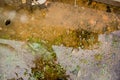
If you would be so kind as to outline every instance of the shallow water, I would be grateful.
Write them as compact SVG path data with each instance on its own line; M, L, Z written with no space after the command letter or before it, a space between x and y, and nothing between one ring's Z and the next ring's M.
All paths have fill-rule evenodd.
M10 18L11 22L11 24L7 26L1 25L0 37L6 39L11 39L18 40L35 42L39 42L44 41L50 48L50 45L54 44L59 45L63 44L64 46L73 47L77 48L76 47L80 46L84 48L88 48L94 44L98 43L98 34L105 33L109 33L113 31L118 30L120 29L119 25L120 21L119 18L116 14L112 13L105 13L107 12L91 9L84 7L75 7L68 4L58 3L51 3L51 5L48 9L44 9L40 10L37 8L35 9L33 13L32 13L25 9L22 9L18 11L16 11L13 9L5 9L1 8L1 13L2 15L7 17ZM94 12L94 16L93 14Z

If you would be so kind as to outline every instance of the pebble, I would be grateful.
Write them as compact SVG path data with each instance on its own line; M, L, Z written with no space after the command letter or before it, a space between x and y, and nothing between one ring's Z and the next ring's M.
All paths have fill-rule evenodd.
M0 32L2 29L2 27L0 27Z

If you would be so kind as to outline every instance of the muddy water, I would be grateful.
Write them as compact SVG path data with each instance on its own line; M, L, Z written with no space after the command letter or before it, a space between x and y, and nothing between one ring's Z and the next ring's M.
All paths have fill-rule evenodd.
M108 33L119 29L119 23L120 21L118 16L117 16L113 13L107 13L102 11L96 10L91 9L83 7L77 7L77 8L68 4L56 3L51 3L51 5L48 9L44 9L40 10L37 8L35 9L33 13L32 13L25 9L22 9L17 12L14 10L5 10L1 8L1 14L2 14L9 17L12 21L10 25L8 26L1 26L0 37L6 39L12 39L26 41L36 42L40 42L42 41L50 47L52 44L61 45L61 44L68 47L76 47L89 48L94 44L98 43L98 34L104 33Z

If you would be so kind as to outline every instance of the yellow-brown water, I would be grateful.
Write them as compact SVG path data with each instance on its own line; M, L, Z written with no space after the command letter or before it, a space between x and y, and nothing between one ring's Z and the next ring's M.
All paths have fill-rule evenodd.
M65 46L77 48L77 47L88 48L94 44L98 43L98 34L104 33L108 33L119 29L119 18L116 14L112 13L106 13L105 10L106 9L105 6L107 5L103 4L94 2L90 5L92 6L88 6L86 1L82 0L84 1L79 1L76 3L80 6L85 6L83 7L74 7L73 5L58 3L51 3L51 7L47 9L45 9L39 10L38 7L33 10L33 13L29 12L28 10L24 9L21 8L18 12L17 11L15 17L12 21L11 25L7 26L1 26L0 37L2 38L19 40L26 41L39 42L44 41L44 43L49 45L50 46L54 44L56 45L60 45L62 44ZM10 9L5 8L5 10L3 10L2 14L6 15L8 14L6 13L11 11L11 8L9 7ZM74 2L70 1L65 0L60 2L67 3L72 3Z

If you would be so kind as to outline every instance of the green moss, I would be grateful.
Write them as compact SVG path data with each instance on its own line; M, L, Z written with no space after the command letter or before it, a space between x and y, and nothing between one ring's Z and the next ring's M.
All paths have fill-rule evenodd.
M101 61L103 59L103 55L101 54L96 54L95 53L94 58L96 61Z
M10 39L11 37L9 36L11 35L5 34L1 36L1 38L6 39Z
M80 62L86 64L89 62L85 59L81 59Z
M40 58L36 58L35 62L34 60L35 66L36 67L32 68L32 74L35 79L36 80L59 80L57 79L67 80L67 74L66 76L65 71L59 64L55 63L55 61L47 59L49 60L47 60L42 57L38 57Z

